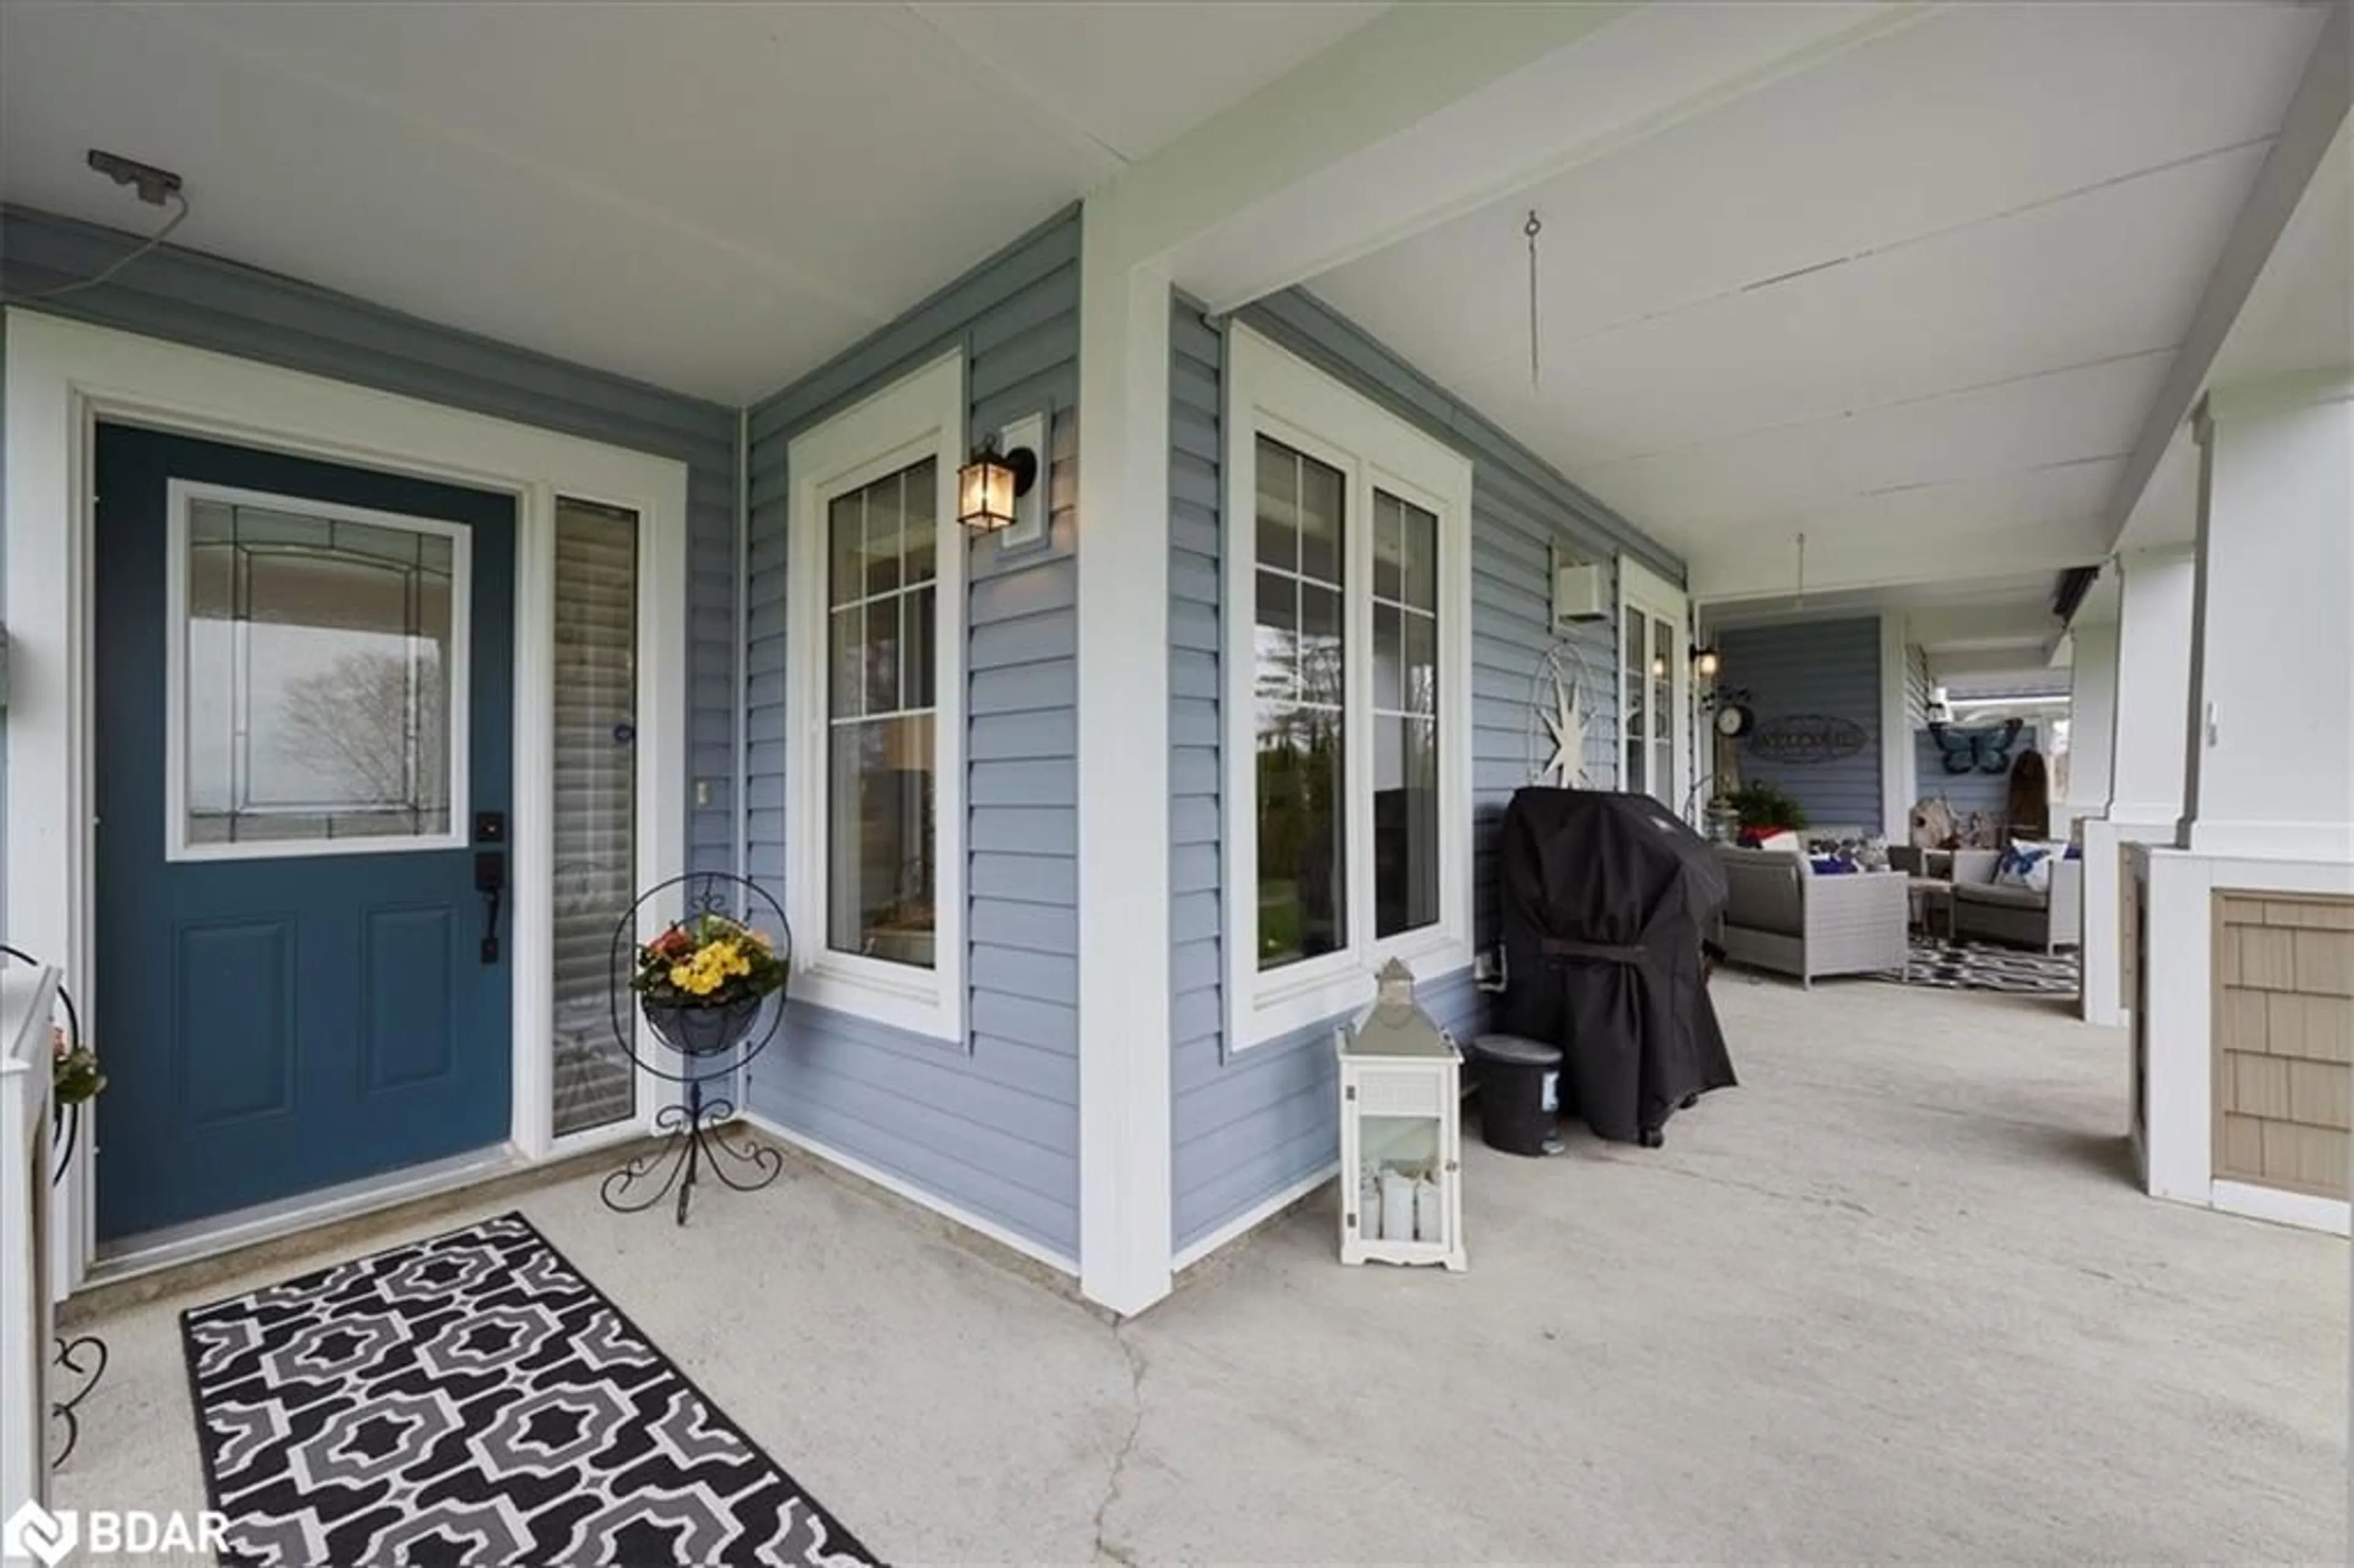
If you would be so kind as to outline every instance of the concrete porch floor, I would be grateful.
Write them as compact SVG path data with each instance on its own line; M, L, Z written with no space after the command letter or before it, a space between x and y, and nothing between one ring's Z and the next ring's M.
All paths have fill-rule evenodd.
M690 1228L606 1214L586 1178L480 1209L519 1208L793 1474L885 1557L909 1562L1681 1560L2342 1561L2346 1552L2347 1244L2145 1200L2127 1184L2122 1036L2079 1026L2048 1002L1849 982L1799 990L1727 972L1715 984L1744 1085L1674 1119L1661 1151L1604 1147L1579 1132L1558 1160L1467 1157L1467 1276L1338 1266L1329 1202L1293 1215L1119 1330L821 1174L796 1169L761 1195L705 1191ZM130 1308L92 1325L112 1340L114 1367L83 1410L84 1439L57 1489L65 1506L201 1507L176 1311L313 1265L308 1264ZM410 1227L423 1234L465 1223L472 1210Z

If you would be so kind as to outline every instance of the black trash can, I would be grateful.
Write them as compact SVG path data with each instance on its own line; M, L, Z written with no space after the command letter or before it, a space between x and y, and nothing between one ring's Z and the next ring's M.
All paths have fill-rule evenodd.
M1544 1155L1554 1139L1558 1081L1564 1054L1558 1047L1516 1035L1492 1033L1474 1037L1469 1053L1479 1066L1480 1117L1483 1140L1491 1148L1519 1156Z

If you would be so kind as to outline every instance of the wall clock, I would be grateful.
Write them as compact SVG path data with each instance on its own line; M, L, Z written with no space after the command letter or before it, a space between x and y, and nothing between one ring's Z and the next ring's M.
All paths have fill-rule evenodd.
M1755 726L1755 712L1745 705L1736 702L1728 702L1716 706L1713 717L1714 727L1719 736L1728 738L1737 738L1746 735Z

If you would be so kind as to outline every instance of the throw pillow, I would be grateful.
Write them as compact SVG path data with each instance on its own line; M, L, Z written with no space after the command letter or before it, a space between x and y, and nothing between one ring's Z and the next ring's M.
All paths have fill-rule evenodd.
M1834 853L1810 857L1811 869L1815 874L1823 875L1852 874L1860 869L1843 855Z
M2050 845L2019 842L2005 849L1996 870L1995 880L1998 885L2017 886L2039 893L2049 892L2052 853Z

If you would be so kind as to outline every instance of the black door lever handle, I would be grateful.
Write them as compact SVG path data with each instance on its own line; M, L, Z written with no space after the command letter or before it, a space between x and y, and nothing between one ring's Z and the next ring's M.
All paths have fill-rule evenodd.
M475 857L474 886L483 896L485 907L485 929L480 944L480 962L486 966L499 963L501 954L499 930L505 878L505 854L497 851L480 851Z

